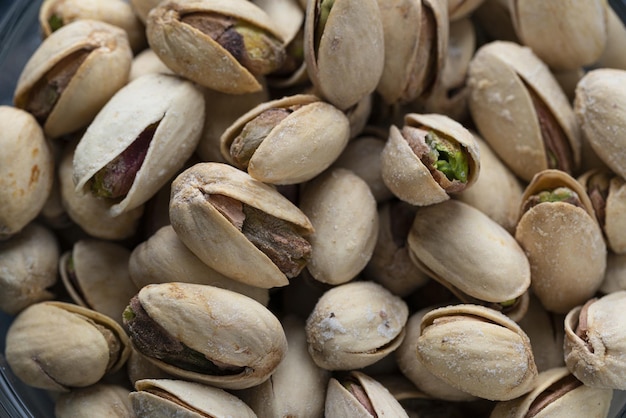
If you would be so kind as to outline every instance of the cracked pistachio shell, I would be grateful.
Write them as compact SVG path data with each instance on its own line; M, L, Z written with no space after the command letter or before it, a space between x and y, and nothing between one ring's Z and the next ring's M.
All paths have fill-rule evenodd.
M571 310L567 315L565 321L565 342L564 346L566 366L574 375L586 385L593 387L626 390L626 354L625 322L623 314L626 304L626 291L619 291L609 294L599 299L592 299L583 306L579 306Z
M62 393L57 399L55 403L55 418L72 418L84 416L88 416L96 418L131 418L135 417L133 412L131 403L128 397L130 392L126 388L116 385L104 383L99 383L85 388L75 389L67 393Z
M59 391L67 391L73 388L89 386L99 381L105 374L112 373L120 369L126 361L130 353L130 344L122 327L108 317L86 308L64 302L42 302L31 306L18 315L9 328L6 338L6 359L12 370L24 383L37 388ZM102 329L108 330L108 335L103 334Z
M345 114L331 104L324 102L312 95L296 95L260 104L236 120L221 136L220 143L222 155L230 164L238 166L231 154L231 146L237 137L245 134L245 127L269 109L287 109L293 106L300 106L275 125L256 149L250 158L247 170L250 176L265 183L276 184L296 184L310 180L325 170L336 160L348 143L350 131L349 121ZM247 167L239 166L242 170Z
M545 169L552 168L542 133L542 125L550 134L545 137L554 138L556 143L563 144L564 154L570 158L563 158L562 168L574 172L580 164L581 154L581 142L579 129L573 110L564 93L545 64L535 56L530 49L511 42L495 41L483 46L477 51L469 66L468 77L470 112L482 137L513 172L524 180L530 181L534 174ZM531 93L535 95L537 103L542 103L542 110L539 114L533 103Z
M549 2L538 0L510 0L509 7L515 30L522 44L531 48L536 55L550 67L558 70L573 69L594 63L601 55L607 41L607 10L608 6L606 0L591 0L582 2L574 0L570 0L558 2Z
M164 283L148 285L141 289L137 296L139 301L149 317L167 333L191 349L203 354L207 359L217 365L236 368L236 370L213 374L196 372L184 369L144 354L146 358L163 370L177 377L228 389L243 389L257 385L267 380L284 357L287 349L287 341L282 327L278 319L265 307L251 298L232 291L211 286L186 283ZM129 335L134 342L133 332Z
M182 17L191 13L221 15L241 21L270 35L278 41L283 42L281 34L272 20L263 10L251 2L243 0L170 0L162 2L149 13L146 25L147 36L150 46L166 65L176 73L201 85L222 92L232 94L252 93L261 90L262 86L256 77L215 40L198 29L181 21Z
M151 126L156 126L143 161L135 176L127 193L111 207L111 215L116 216L136 208L151 198L184 164L194 151L198 143L204 122L204 99L201 91L190 82L171 75L161 74L149 74L130 83L119 91L105 106L90 125L76 147L73 162L73 176L77 192L88 193L92 179L98 172L109 164L141 136Z
M132 280L138 289L150 284L173 282L183 282L210 285L234 291L250 297L266 306L269 301L269 294L268 290L245 284L231 279L216 271L204 263L185 246L172 227L168 225L160 229L133 250L128 261L129 272Z
M452 386L476 396L491 400L510 400L529 392L534 387L537 371L529 339L519 326L505 315L485 307L473 305L458 305L436 309L426 314L422 320L421 333L417 342L417 354L424 366L432 373Z
M319 23L321 0L308 1L305 20L304 53L309 79L324 98L341 110L345 110L353 106L366 96L375 90L383 71L384 59L384 48L383 29L380 10L376 0L336 0L330 5L325 24Z
M522 198L522 205L532 196L542 191L565 187L575 192L582 203L582 208L566 202L542 202L522 213L515 232L516 239L522 247L530 263L531 273L531 288L547 310L558 313L565 313L593 296L601 284L605 273L607 251L602 232L596 220L590 200L581 184L564 172L557 170L546 170L537 174L526 188Z
M528 260L523 250L512 235L485 214L471 206L455 200L449 200L442 203L422 208L417 212L408 237L408 243L412 260L431 277L446 287L460 299L468 303L486 304L492 307L502 309L513 318L518 319L522 317L526 309L528 300L527 291L531 283L531 272ZM513 306L504 309L499 303L518 300Z
M54 160L51 150L37 121L28 113L20 109L8 106L0 106L0 146L3 150L0 157L0 240L17 233L36 217L41 212L51 191L54 177Z
M392 353L400 344L404 337L404 327L408 318L408 308L405 302L376 283L370 282L351 282L328 290L321 296L307 320L306 330L309 353L318 366L328 370L348 370L360 368L370 365Z
M306 185L301 195L300 208L310 221L315 230L310 237L312 255L307 267L308 272L318 281L334 285L348 282L357 276L369 262L375 246L378 232L378 214L375 200L367 184L359 177L347 169L337 168L332 170L328 170Z
M60 251L58 241L49 229L36 223L30 223L20 233L5 241L0 241L0 310L13 315L32 304L53 298L54 294L49 290L57 281L57 268Z
M353 417L357 418L386 417L408 418L407 412L387 389L380 382L361 372L353 371L346 377L331 378L328 384L325 406L325 417Z
M135 382L136 391L130 393L129 397L132 404L133 410L137 417L167 418L171 417L190 418L200 417L223 418L235 417L242 418L256 418L256 414L239 398L219 388L182 380L168 379L146 379Z
M75 243L71 251L66 252L59 260L59 270L65 288L74 302L81 306L89 308L106 315L122 325L122 314L131 297L137 293L138 289L130 279L129 266L130 251L119 244L101 240L85 239Z
M285 221L294 226L296 231L303 236L309 236L314 230L313 226L306 215L273 187L252 178L246 173L226 164L209 162L196 164L179 175L173 182L169 209L171 224L182 242L202 261L220 273L232 279L254 286L265 288L288 285L289 281L286 276L270 258L260 250L237 228L211 204L206 199L208 195L218 194L228 197L260 210L268 215Z
M267 13L270 18L275 22L276 28L280 33L286 44L292 41L299 31L304 23L304 9L300 6L296 0L253 0L254 3Z
M579 381L564 367L560 367L544 371L538 375L537 383L532 391L518 399L497 403L489 418L524 418L530 416L538 418L569 418L574 416L603 418L608 417L609 409L613 394L611 390L596 388L584 385Z
M408 142L397 127L392 125L390 129L388 140L381 156L382 179L395 196L404 201L413 205L420 206L432 205L447 200L451 197L435 179L427 167L410 147ZM479 177L480 167L480 160L479 149L472 134L458 122L444 115L434 114L419 114L411 113L404 117L405 126L415 127L423 130L435 132L439 136L457 143L461 146L465 153L468 168L467 179L465 189L471 187Z
M611 170L622 177L626 178L626 118L626 70L606 69L597 69L589 72L581 79L577 86L574 107L577 119L585 136L596 154Z
M58 30L45 39L31 57L20 75L14 95L14 106L28 110L34 90L40 82L46 84L46 77L52 77L51 71L67 67L69 63L75 61L77 54L87 53L86 57L70 78L69 82L58 97L50 112L42 122L44 131L47 136L55 138L75 131L87 125L110 98L127 82L132 59L132 52L129 45L126 33L121 29L106 23L90 20L81 20L70 23Z

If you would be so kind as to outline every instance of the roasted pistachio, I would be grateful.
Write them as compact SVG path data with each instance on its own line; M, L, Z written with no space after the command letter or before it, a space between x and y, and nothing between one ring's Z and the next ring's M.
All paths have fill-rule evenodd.
M159 58L152 49L146 48L134 57L131 65L131 69L129 75L129 82L130 82L143 75L154 73L159 73L174 74Z
M448 13L450 21L453 22L457 21L466 17L479 7L480 7L484 0L448 0Z
M606 7L607 11L607 38L604 50L597 62L593 65L599 68L613 68L626 70L626 58L622 52L626 43L626 26L617 13L612 7Z
M55 402L55 418L71 418L81 416L88 416L96 418L134 418L131 402L128 398L130 391L121 386L104 383L99 383L85 388L75 389L68 393L62 393Z

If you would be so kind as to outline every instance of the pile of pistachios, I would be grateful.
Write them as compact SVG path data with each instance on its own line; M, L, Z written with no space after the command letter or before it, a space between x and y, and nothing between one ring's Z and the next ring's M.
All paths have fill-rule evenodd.
M494 417L607 417L614 394L626 390L626 80L626 28L605 0L162 0L45 0L40 9L41 43L23 69L14 93L14 106L0 106L0 311L15 315L6 337L6 359L13 373L26 384L50 392L57 417Z

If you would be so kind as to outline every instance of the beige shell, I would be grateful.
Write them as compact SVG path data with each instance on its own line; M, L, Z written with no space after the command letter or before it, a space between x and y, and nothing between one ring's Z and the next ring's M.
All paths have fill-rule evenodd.
M408 316L408 308L405 302L376 283L370 282L352 282L335 287L325 292L319 300L307 320L306 331L310 354L317 365L328 370L348 370L360 368L373 364L395 350L404 339L404 329Z
M417 343L417 354L426 368L432 373L454 387L479 397L491 400L510 400L529 392L534 387L537 371L528 337L515 322L498 312L481 306L469 305L458 305L433 310L425 315L421 325L422 331Z
M154 73L174 74L159 58L152 49L146 48L133 58L129 75L129 82L130 82L143 75Z
M594 388L581 384L561 394L560 388L570 383L572 378L570 373L565 367L549 369L539 374L537 383L534 389L524 396L518 399L497 403L489 418L524 418L530 415L537 418L568 418L576 416L585 417L608 417L613 391L605 389ZM552 397L551 402L546 401ZM544 400L544 396L549 397Z
M583 205L584 209L565 202L552 202L540 203L521 214L515 233L516 239L524 249L531 266L531 288L547 310L559 313L565 313L593 296L601 284L605 273L607 252L602 232L596 220L591 203L582 185L564 172L557 170L545 170L535 176L524 192L521 202L525 202L529 197L544 190L552 190L558 187L567 187L576 192Z
M205 194L221 194L245 203L273 216L291 223L306 237L315 230L306 215L271 186L255 180L245 173L231 166L220 163L199 163L185 171L173 181L170 205L170 218L172 226L183 243L206 264L229 278L254 286L265 288L288 285L288 279L268 257L256 247L212 205L206 201Z
M81 416L92 416L115 418L132 418L135 416L132 410L132 406L128 396L130 391L122 386L105 383L97 383L95 385L79 389L75 389L70 392L61 394L57 399L55 403L55 418L73 418Z
M134 81L123 88L109 101L92 122L76 147L73 160L74 180L77 192L87 192L88 182L96 173L126 149L150 125L159 123L151 140L144 160L133 181L131 188L122 200L111 206L111 215L116 216L140 206L153 196L184 164L194 151L198 143L204 122L204 99L200 91L190 82L177 77L163 74L149 74Z
M482 46L476 53L470 64L468 75L468 85L470 89L469 106L472 117L482 137L513 172L524 180L529 181L535 173L548 168L548 161L537 115L529 91L533 91L547 107L564 133L573 158L573 170L579 166L581 157L581 143L579 129L572 108L565 95L545 64L538 59L529 48L511 42L495 41Z
M133 386L138 380L147 379L173 379L174 377L162 370L141 354L131 345L131 353L126 364L126 369L128 378Z
M191 349L202 353L215 364L233 366L242 370L219 375L207 374L186 370L152 357L145 356L153 363L163 370L177 377L228 389L243 389L257 385L268 379L283 358L287 348L287 342L282 326L276 317L265 307L251 298L232 291L211 286L185 283L165 283L144 286L138 294L139 302L150 317L167 332L174 336Z
M467 17L472 14L475 10L481 6L484 0L448 0L448 12L449 18L451 22L455 22L459 20Z
M345 283L353 279L368 263L373 252L378 232L378 214L375 200L366 182L349 170L338 168L332 170L328 170L311 182L307 184L301 195L300 208L310 221L316 231L309 236L312 249L311 259L307 265L307 269L316 280L333 285Z
M171 0L162 2L149 13L146 29L149 45L166 65L176 73L201 85L222 92L232 94L252 93L261 90L262 86L249 70L244 67L227 51L214 40L197 29L180 21L181 16L191 13L212 13L232 17L262 29L281 41L282 36L269 16L261 9L249 1L241 0L219 0L208 2L197 0Z
M341 110L345 110L353 106L366 96L374 91L382 74L384 61L384 41L380 10L376 0L336 0L332 5L317 48L314 44L318 23L319 0L308 1L305 20L304 54L308 74L313 84L320 92L321 96Z
M145 24L147 20L149 14L151 10L157 6L162 0L128 0L134 12L141 21Z
M381 162L382 176L385 183L395 196L408 203L418 206L424 206L442 202L451 198L432 176L429 170L416 155L397 127L392 125L390 129L389 137L381 156ZM470 187L478 178L480 170L480 162L479 149L472 134L459 123L446 116L437 114L427 114L423 115L411 113L405 116L405 125L434 131L438 134L459 143L468 153L468 169L466 189Z
M602 284L599 290L603 293L606 294L622 290L626 290L626 254L615 254L610 251L607 255L607 264L605 276Z
M26 108L28 103L30 91L46 74L65 58L78 51L87 49L91 51L63 91L43 125L44 132L47 136L55 138L75 131L87 125L110 98L127 82L132 59L132 53L125 32L120 28L101 22L89 20L81 20L66 25L46 38L29 59L19 78L14 96L15 107ZM104 84L101 80L108 80Z
M626 343L623 313L626 306L626 291L617 291L596 300L589 301L587 305L574 308L567 315L565 321L565 342L564 346L566 366L574 375L586 385L599 388L626 390L626 363L625 359ZM577 334L577 328L580 324L581 316L584 317L586 330L584 338Z
M51 191L54 177L54 160L51 150L46 141L42 130L35 119L28 113L20 109L7 106L0 106L0 124L3 128L0 132L0 145L3 151L0 156L0 240L17 233L36 217L41 212Z
M136 391L130 393L129 397L132 404L133 410L137 417L197 417L226 418L230 417L247 418L256 418L256 414L241 400L235 396L221 389L197 383L182 380L158 379L145 379L135 382Z
M6 359L12 370L24 383L37 388L59 391L66 391L76 387L85 387L96 383L107 373L113 373L122 367L130 353L129 341L122 327L108 317L86 308L64 302L42 302L31 306L21 312L11 325L6 335ZM98 327L103 327L112 332L111 337L119 347L119 354L117 358L113 357L109 343Z
M475 10L472 16L480 30L484 31L489 39L515 42L520 43L515 31L508 5L509 0L484 0L479 8Z
M624 162L626 158L626 117L626 95L622 93L625 89L626 75L626 70L604 69L597 69L587 73L580 81L577 87L574 107L577 119L586 138L597 155L610 169L623 178L626 178L626 166Z
M626 42L626 25L612 7L607 7L607 38L604 51L596 63L595 66L599 68L613 68L626 70L626 57L623 53Z
M347 144L350 132L349 122L345 114L333 106L312 95L296 95L260 104L237 119L221 136L220 145L223 157L231 164L235 165L229 150L236 137L240 135L245 126L264 111L301 105L298 109L292 112L275 126L261 143L251 157L247 169L250 176L262 182L274 184L296 184L310 180L330 166L339 156Z
M286 44L292 41L301 28L304 23L304 10L296 0L253 0L254 3L267 13L270 18L275 22L277 30L281 33L282 38Z

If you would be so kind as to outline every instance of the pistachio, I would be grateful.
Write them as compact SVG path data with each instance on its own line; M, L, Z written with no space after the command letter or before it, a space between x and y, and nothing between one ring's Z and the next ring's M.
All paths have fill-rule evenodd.
M61 394L56 401L55 406L55 417L60 418L67 418L97 414L113 418L130 418L134 417L130 400L128 399L129 391L122 386L104 383L99 383L85 388L75 389L70 392Z
M454 22L464 18L471 14L473 11L480 7L484 0L448 0L448 13L450 21Z
M626 70L626 60L624 56L621 52L626 41L626 27L617 12L611 7L606 7L607 19L607 39L603 53L593 66L600 68L613 68Z

